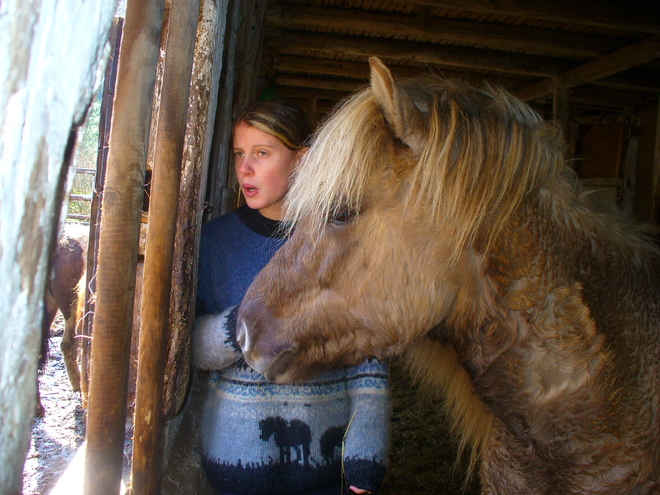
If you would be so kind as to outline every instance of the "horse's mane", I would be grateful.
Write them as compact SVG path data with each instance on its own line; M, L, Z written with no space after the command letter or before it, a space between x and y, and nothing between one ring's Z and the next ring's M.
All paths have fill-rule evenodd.
M420 128L407 130L408 135L414 135L422 145L413 151L418 161L413 174L407 206L412 213L422 202L431 207L431 221L437 220L439 216L456 219L454 236L459 251L472 240L486 219L490 220L488 244L494 239L512 213L525 197L542 186L552 186L564 167L560 138L554 127L543 122L540 116L528 106L502 90L488 86L476 88L464 82L435 77L400 81L400 90L409 96L409 106L414 104L423 124ZM366 88L346 101L316 134L312 148L301 163L287 198L286 221L294 224L307 216L318 228L338 209L347 207L358 211L373 167L381 166L387 150L391 150L392 133L384 125L384 117L372 89Z

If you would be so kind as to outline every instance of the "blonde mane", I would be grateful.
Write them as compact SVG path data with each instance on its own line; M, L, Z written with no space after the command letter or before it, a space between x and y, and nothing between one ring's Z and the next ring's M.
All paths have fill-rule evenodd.
M453 219L450 235L456 240L456 255L479 234L485 221L489 222L485 243L490 244L522 201L541 187L553 187L564 167L560 141L556 130L542 121L541 117L526 105L504 91L490 87L478 89L463 82L436 78L400 81L399 91L406 96L401 105L407 104L421 118L406 125L406 135L415 139L398 138L423 144L413 151L417 161L412 176L406 206L413 214L420 205L430 206L430 221L435 222L440 218ZM346 101L318 132L310 150L299 167L287 197L286 221L294 225L305 217L318 229L340 208L349 208L359 212L362 196L372 170L382 164L391 150L392 132L385 128L383 113L372 88L367 88Z

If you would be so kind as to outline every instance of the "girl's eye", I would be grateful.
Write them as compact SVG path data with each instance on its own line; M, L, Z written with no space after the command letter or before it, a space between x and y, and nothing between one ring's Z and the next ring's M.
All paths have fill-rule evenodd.
M334 225L343 225L350 222L354 219L356 215L355 211L347 207L341 207L335 211L332 215L330 219L330 223Z
M257 155L261 157L266 157L268 156L268 152L262 150L257 152Z
M235 151L234 154L235 157L238 158L242 158L244 155L245 154L241 151Z

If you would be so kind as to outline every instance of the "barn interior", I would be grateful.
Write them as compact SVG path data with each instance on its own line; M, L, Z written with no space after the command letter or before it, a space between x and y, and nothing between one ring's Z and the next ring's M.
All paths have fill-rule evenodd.
M127 414L135 412L132 493L208 493L189 439L194 425L195 388L200 386L192 370L189 343L194 317L196 262L201 224L236 207L237 200L230 149L231 123L238 112L254 99L283 98L298 102L318 126L343 99L369 82L368 57L379 56L398 78L430 73L501 86L527 103L563 130L567 160L585 189L593 191L593 197L655 226L660 222L660 3L652 0L619 1L613 0L494 2L487 0L167 0L150 9L137 0L127 0L126 13L114 19L104 83L97 180L92 210L88 264L99 271L88 271L87 281L98 296L87 308L84 332L93 336L92 346L83 350L83 364L92 361L89 394L105 397L87 410L87 473L85 493L116 493L122 466L106 459L121 457ZM125 123L141 119L151 122L144 131L148 153L138 165L125 157L136 130ZM163 27L148 57L140 61L129 49L137 45L148 24ZM121 207L104 202L103 192L134 189L138 189ZM382 493L421 493L405 477ZM122 273L123 285L105 289L103 270ZM117 345L120 357L114 361L99 357L104 345ZM453 493L453 487L427 486L425 493ZM418 405L412 407L423 423L433 419ZM149 250L166 254L165 260L149 260ZM132 324L133 305L141 314L140 323ZM108 408L116 412L117 420L108 427ZM148 411L158 411L156 422L144 420ZM396 469L414 472L417 468L396 464ZM139 86L139 73L153 73ZM114 312L122 316L109 322L104 316ZM453 458L442 469L453 470ZM109 299L122 304L105 307ZM143 229L141 249L138 232Z

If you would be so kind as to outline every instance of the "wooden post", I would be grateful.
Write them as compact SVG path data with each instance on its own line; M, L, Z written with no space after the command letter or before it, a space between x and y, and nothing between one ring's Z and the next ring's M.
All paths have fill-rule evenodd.
M626 140L625 145L625 151L622 175L621 207L625 211L629 213L633 210L635 190L636 172L639 144L640 120L635 116L626 120L625 133Z
M84 307L80 334L85 338L81 338L81 389L84 401L89 397L89 370L91 358L91 350L90 339L92 332L92 328L94 308L94 300L92 296L96 291L96 272L100 231L100 220L101 216L100 203L105 179L113 105L123 25L124 18L115 18L111 32L110 41L112 48L108 65L105 74L101 108L101 117L99 125L99 143L96 167L95 183L90 212L90 225L85 276ZM87 402L83 405L87 409Z
M0 494L17 495L22 492L23 470L29 447L36 397L38 355L40 343L44 291L48 274L48 260L57 236L57 228L71 163L78 133L82 128L95 91L96 75L105 62L104 48L117 2L63 0L56 2L3 0L0 7L0 170L0 273L2 281L2 295L0 299L0 337L3 343L0 347Z
M163 72L163 78L154 147L154 168L151 187L151 196L144 270L144 278L136 398L134 443L132 477L132 490L135 495L158 494L163 461L161 444L162 436L163 386L166 353L174 243L184 142L193 56L199 13L199 0L172 0L170 11Z
M217 110L215 118L214 133L211 150L208 185L208 201L209 207L208 220L219 216L227 210L223 206L223 200L227 197L228 165L231 160L229 140L232 132L234 91L236 76L237 53L239 38L239 29L241 17L241 0L229 0L228 7L228 28L225 33L225 49L226 57L223 62L223 71L221 75Z
M207 182L210 148L214 129L213 124L218 104L218 85L223 66L223 51L228 11L228 0L201 0L200 19L194 58L186 135L184 149L175 244L170 310L169 346L165 372L164 416L171 419L178 413L184 402L190 378L190 334L195 317L197 277L197 258Z
M568 143L569 138L568 131L569 103L569 87L558 87L554 89L553 106L553 119L555 123L561 130L564 143Z
M658 110L656 120L656 127L655 142L653 162L653 174L652 178L653 184L652 213L652 221L657 224L660 224L660 96L658 99Z
M153 94L165 0L128 0L119 64L105 186L102 203L101 236L98 257L97 286L92 347L89 406L87 416L87 440L84 485L85 495L116 495L120 488L125 430L127 386L136 270L142 202Z

